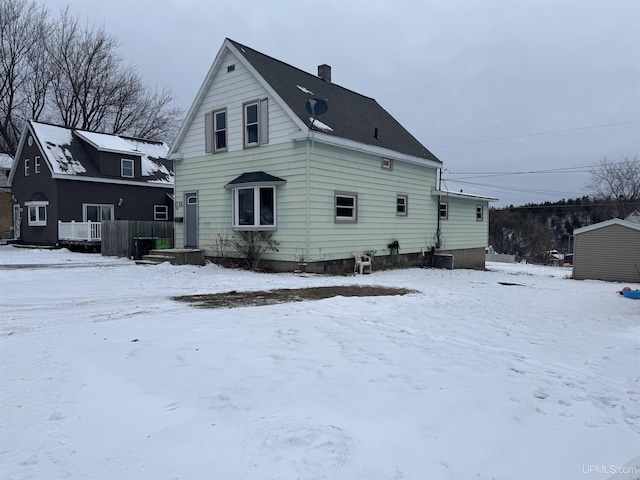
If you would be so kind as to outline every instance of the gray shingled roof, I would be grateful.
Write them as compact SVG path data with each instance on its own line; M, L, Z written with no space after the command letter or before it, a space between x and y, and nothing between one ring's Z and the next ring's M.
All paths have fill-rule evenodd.
M328 111L317 119L323 123L316 129L325 134L384 148L425 159L440 162L435 156L415 138L373 99L362 95L308 73L228 39L231 44L235 47L306 125L310 125L310 116L305 107L307 101L312 98L324 99L328 105ZM326 130L323 125L331 128ZM378 138L374 137L377 131Z
M228 183L225 187L228 187L236 185L249 184L267 183L274 184L281 184L286 183L286 180L266 173L262 171L257 172L252 172L244 173Z

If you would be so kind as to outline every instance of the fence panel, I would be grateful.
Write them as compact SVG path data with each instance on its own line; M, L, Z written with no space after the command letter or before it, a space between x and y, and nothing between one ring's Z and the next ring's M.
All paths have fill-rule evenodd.
M142 221L120 220L102 221L102 236L101 251L103 256L131 257L134 238L138 237L169 238L173 244L173 222L165 221Z

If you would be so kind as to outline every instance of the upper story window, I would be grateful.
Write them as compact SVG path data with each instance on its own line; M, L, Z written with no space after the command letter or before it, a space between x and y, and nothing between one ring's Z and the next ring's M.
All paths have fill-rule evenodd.
M257 101L251 102L244 104L243 109L244 109L243 116L244 130L243 134L244 140L244 147L251 147L263 144L268 143L268 100L265 99Z
M254 103L245 105L245 146L257 145L259 142L259 132L258 111L259 103L258 102Z
M406 195L397 195L396 200L396 215L399 216L407 216L408 214L408 196Z
M40 164L41 166L40 160L40 156L36 156L34 160L34 170L36 174L39 174L40 172Z
M29 159L25 159L24 164L24 176L29 176L30 161Z
M439 204L439 218L444 220L448 219L448 203L443 202Z
M476 205L476 220L478 221L482 221L483 219L484 209L482 205Z
M334 199L335 223L357 223L357 209L358 197L357 193L347 192L334 192Z
M226 150L227 148L227 115L226 110L221 110L223 111L214 112L214 147L215 151Z
M134 161L130 159L121 159L121 176L124 177L130 178L134 178Z
M381 161L381 167L382 169L391 170L393 169L393 160L388 158L382 158Z

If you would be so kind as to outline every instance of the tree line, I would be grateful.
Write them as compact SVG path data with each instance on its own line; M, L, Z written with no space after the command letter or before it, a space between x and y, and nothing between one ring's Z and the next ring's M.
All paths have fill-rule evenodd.
M579 228L611 219L636 217L640 220L640 159L636 158L624 158L617 163L604 159L593 166L590 170L590 179L586 187L592 195L586 195L580 198L535 204L531 203L518 207L491 208L489 218L489 243L496 252L515 255L519 257L532 257L540 255L544 252L553 249L566 253L570 251L572 247L570 243L573 231Z
M0 152L14 155L26 120L35 120L78 129L143 138L170 141L179 127L184 111L173 104L173 94L167 86L152 88L146 85L134 67L126 65L118 51L119 43L102 28L83 24L65 7L56 18L43 6L39 6L35 0L0 0Z

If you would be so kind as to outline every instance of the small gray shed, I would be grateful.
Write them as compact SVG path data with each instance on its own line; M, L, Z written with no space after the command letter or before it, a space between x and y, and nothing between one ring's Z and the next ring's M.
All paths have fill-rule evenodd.
M574 230L573 279L591 279L620 282L633 282L640 283L640 224L618 219L613 219Z

